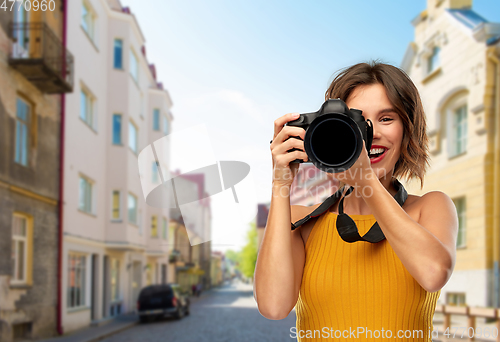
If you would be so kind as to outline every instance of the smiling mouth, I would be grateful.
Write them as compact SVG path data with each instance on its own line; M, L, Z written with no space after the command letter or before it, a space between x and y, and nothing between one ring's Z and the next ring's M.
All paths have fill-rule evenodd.
M384 159L385 155L386 155L388 150L384 148L384 151L377 151L377 153L370 153L370 163L373 164L377 163L383 159Z
M371 148L370 151L370 159L374 159L379 157L383 155L387 150L386 148L381 147L377 147L375 148Z

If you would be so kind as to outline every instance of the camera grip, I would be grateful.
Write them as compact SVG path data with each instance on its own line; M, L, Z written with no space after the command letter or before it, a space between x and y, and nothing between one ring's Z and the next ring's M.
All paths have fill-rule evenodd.
M296 159L290 162L291 163L303 163L305 162L301 159ZM296 148L292 148L292 149L286 151L289 153L295 151L304 151ZM285 141L291 138L302 140L299 136L293 136L289 138L285 140Z

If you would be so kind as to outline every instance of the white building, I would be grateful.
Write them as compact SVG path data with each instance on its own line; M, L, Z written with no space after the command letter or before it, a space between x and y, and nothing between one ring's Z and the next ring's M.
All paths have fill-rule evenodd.
M427 117L428 131L430 140L431 166L425 179L424 189L420 190L419 184L414 184L408 191L417 194L435 190L443 191L453 199L457 209L459 220L456 266L452 277L442 290L439 301L444 304L466 304L472 306L498 306L500 290L499 262L500 258L500 64L500 23L491 23L472 10L472 0L427 0L427 9L418 15L412 23L415 28L415 41L410 43L402 64L403 68L414 81L420 92Z
M87 326L92 322L135 310L139 290L147 284L167 282L168 248L167 244L169 208L158 209L147 206L142 192L138 169L138 155L141 150L167 133L171 128L172 115L170 111L172 103L168 93L156 79L154 66L148 64L144 47L145 39L134 16L116 0L72 0L68 2L68 20L67 43L76 58L74 92L66 97L65 137L64 142L64 187L62 301L62 324L65 332ZM169 165L161 165L164 172L169 169ZM151 165L152 174L157 165Z

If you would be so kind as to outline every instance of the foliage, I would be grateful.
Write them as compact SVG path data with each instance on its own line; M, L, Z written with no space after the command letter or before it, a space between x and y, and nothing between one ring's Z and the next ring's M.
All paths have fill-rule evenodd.
M235 265L238 266L241 261L241 257L240 253L242 252L238 252L231 250L227 250L225 253L225 258L230 261Z
M258 248L257 243L258 245L257 238L257 231L255 223L252 223L249 230L247 234L247 244L245 245L240 253L240 257L241 259L239 268L244 276L248 278L253 278L257 256Z

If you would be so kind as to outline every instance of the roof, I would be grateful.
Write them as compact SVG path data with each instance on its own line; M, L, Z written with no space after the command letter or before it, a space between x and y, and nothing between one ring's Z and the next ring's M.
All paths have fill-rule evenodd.
M473 30L480 25L489 22L471 9L447 9L446 11L449 13L457 20L468 28Z
M497 44L500 40L500 24L496 23L489 22L484 18L472 10L470 9L447 9L447 11L452 17L474 33L474 35L479 34L476 38L479 37L483 37L486 41L486 45L490 46Z
M497 44L499 41L500 43L500 35L497 35L499 36L489 38L486 42L487 45L489 46Z

